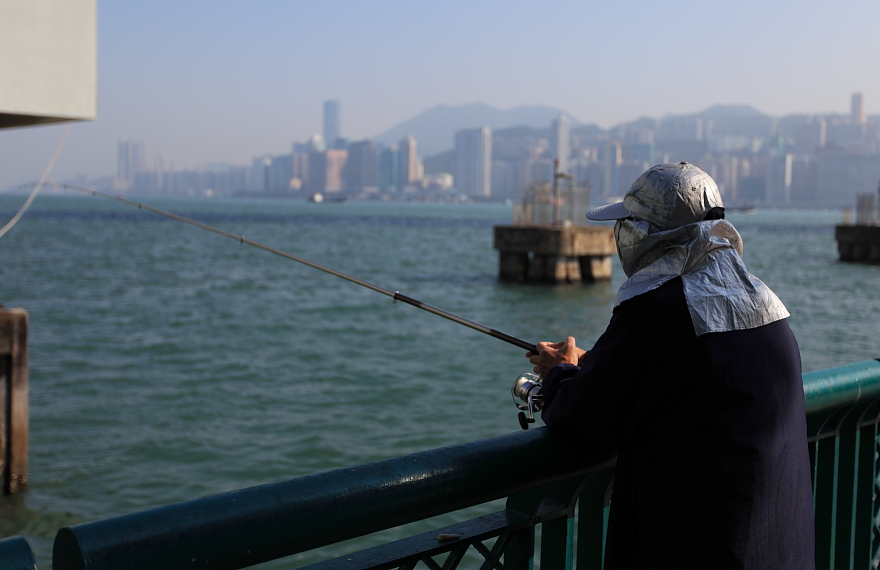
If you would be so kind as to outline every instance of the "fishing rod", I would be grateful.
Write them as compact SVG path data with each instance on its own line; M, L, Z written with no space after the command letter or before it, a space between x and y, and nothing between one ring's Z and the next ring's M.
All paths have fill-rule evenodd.
M280 256L305 265L367 288L392 298L395 302L399 301L434 314L529 351L537 353L536 345L447 311L382 287L370 283L277 249L194 220L117 196L73 185L49 182L43 184L85 193L114 200L207 230Z

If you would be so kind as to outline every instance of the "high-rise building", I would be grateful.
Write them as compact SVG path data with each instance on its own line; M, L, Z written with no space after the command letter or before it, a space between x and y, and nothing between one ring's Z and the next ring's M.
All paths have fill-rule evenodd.
M274 193L285 193L290 191L291 187L291 181L293 176L292 169L292 154L285 154L272 157L271 167L269 168L268 181L269 190Z
M517 165L514 161L500 160L492 160L492 169L491 182L492 186L491 195L496 198L520 199L522 193L518 183L517 169Z
M292 152L296 154L307 154L313 151L322 152L327 149L326 141L320 133L314 133L306 142L294 142L292 146Z
M340 103L336 100L327 100L324 104L323 114L324 140L328 148L332 148L335 142L340 136Z
M620 143L616 141L610 141L604 149L605 153L602 196L607 197L623 196L617 192L620 182L620 167L622 163L622 148Z
M401 140L399 147L399 163L398 190L402 190L417 181L421 178L420 163L417 152L417 145L416 141L412 135L408 135Z
M313 151L309 153L307 172L307 177L305 187L308 192L313 193L321 193L325 191L326 185L326 176L327 164L325 151Z
M272 156L263 156L253 158L249 174L249 181L248 185L250 190L260 193L269 192L271 185L270 180L270 170L272 166Z
M559 172L569 173L570 143L570 121L564 114L560 114L558 118L552 122L551 126L550 141L550 158L559 159Z
M295 152L291 154L291 181L292 187L302 187L308 179L308 175L309 153L297 153Z
M492 171L492 131L488 126L475 129L464 129L456 131L455 136L454 159L454 176L455 186L458 191L467 195L487 197L491 195Z
M851 107L851 121L855 124L862 124L866 123L865 106L864 93L859 92L852 94Z
M370 191L375 192L379 186L379 147L375 142L368 140L358 142L348 145L348 158L345 164L344 178L346 191L353 193L358 193L364 191Z
M877 192L877 182L880 177L880 155L831 152L820 154L817 160L816 206L851 207L857 201L857 194Z
M348 154L347 150L333 149L325 151L326 159L326 181L325 192L341 192L344 188L344 181L343 176L344 168L347 162Z
M170 178L171 174L175 171L175 163L169 155L162 153L154 155L153 168L156 175L156 192L167 192L167 182Z
M786 142L788 151L797 156L815 156L818 150L826 146L827 134L827 122L822 116L802 115L793 115L781 119L778 125L779 133Z
M766 200L770 203L776 205L782 205L790 203L791 199L793 155L789 153L784 155L769 157L767 167L765 194Z
M144 154L144 147L143 142L127 140L119 140L117 148L117 178L131 182L134 180L136 174L141 171L146 169Z
M382 192L396 191L399 186L399 175L400 171L399 164L399 150L395 147L390 147L383 149L380 155L379 178L379 190Z
M314 151L309 155L308 174L306 189L310 192L340 192L343 188L343 170L349 154L346 150L331 149L323 152Z
M310 155L313 153L323 153L325 146L323 136L318 133L314 133L306 142L295 142L292 144L291 161L291 188L298 190L308 186L309 182L309 173Z

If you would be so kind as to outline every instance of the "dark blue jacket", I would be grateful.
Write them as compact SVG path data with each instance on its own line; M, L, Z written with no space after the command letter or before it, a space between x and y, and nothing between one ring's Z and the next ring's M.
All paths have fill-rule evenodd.
M796 341L785 319L754 329L695 336L679 277L655 290L629 300L616 307L609 326L579 366L557 365L544 379L545 406L541 416L549 428L577 436L587 446L618 454L606 551L606 570L680 568L803 570L813 568L814 546L812 499L800 355Z

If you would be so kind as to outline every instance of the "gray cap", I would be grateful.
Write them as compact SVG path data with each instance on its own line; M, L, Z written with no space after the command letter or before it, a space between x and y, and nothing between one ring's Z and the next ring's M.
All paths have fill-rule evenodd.
M712 178L700 169L686 162L657 165L649 169L636 180L621 202L596 208L590 211L586 217L592 220L616 220L628 217L646 221L663 230L670 229L703 220L708 212L715 207L724 207L717 186Z

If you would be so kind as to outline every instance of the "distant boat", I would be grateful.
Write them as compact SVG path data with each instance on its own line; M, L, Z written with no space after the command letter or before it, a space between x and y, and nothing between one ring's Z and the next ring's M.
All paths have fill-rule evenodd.
M327 197L318 192L311 194L308 198L308 202L321 203L342 203L348 200L348 196L334 197Z
M726 210L740 212L748 214L754 214L757 206L745 203L738 207L732 207L726 208Z

